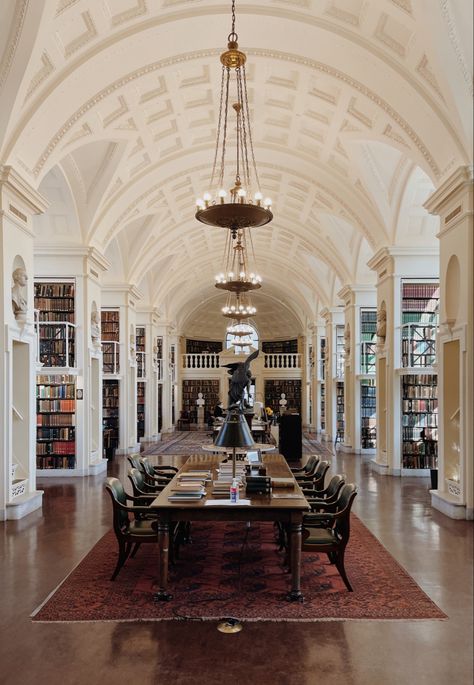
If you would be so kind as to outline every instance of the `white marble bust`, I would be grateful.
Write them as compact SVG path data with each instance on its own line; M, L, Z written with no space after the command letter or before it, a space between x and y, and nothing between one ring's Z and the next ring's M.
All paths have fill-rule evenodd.
M91 338L92 344L96 347L100 346L101 331L100 322L100 315L97 309L91 312Z
M28 279L27 273L24 268L20 267L14 270L12 276L14 283L11 294L12 300L12 307L16 320L24 320L26 317L28 307L26 291L25 289Z

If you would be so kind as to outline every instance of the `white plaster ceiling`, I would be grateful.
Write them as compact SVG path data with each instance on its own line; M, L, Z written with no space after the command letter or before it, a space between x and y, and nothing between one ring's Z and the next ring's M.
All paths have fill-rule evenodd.
M256 156L264 194L273 197L275 222L255 232L256 254L269 306L280 308L280 329L290 309L302 328L323 306L335 305L342 284L375 282L365 263L379 246L435 243L435 226L421 206L428 193L459 165L472 162L471 113L472 107L471 4L456 0L268 0L254 2L237 1L238 44L248 55L248 82ZM113 262L108 282L130 282L140 287L146 300L180 325L188 321L199 302L213 300L213 274L221 268L224 238L220 230L201 226L194 218L194 201L207 187L212 162L220 79L220 56L230 29L230 3L220 0L74 0L7 0L2 6L1 36L7 36L0 66L2 109L0 116L0 163L12 164L53 202L37 238L40 244L92 244Z

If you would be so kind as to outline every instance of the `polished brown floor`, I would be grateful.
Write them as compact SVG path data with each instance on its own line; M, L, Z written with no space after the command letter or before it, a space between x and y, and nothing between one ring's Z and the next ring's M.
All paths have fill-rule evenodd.
M39 485L45 491L43 509L20 521L1 524L0 562L1 590L0 684L5 685L106 685L114 683L189 685L232 683L250 685L334 685L393 685L397 684L472 685L473 657L472 598L473 565L472 522L450 520L430 508L427 479L382 477L370 472L366 461L353 455L339 453L333 459L333 472L343 472L360 485L354 508L363 521L449 617L446 621L373 621L247 624L239 635L222 635L211 622L33 624L28 616L63 579L111 525L110 503L104 494L102 477L79 479L43 479ZM110 474L121 474L126 466L122 457L109 464Z

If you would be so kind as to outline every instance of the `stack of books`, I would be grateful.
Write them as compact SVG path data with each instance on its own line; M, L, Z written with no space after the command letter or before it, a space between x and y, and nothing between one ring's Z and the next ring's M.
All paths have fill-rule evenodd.
M267 476L247 476L246 481L246 491L247 495L253 495L270 494L272 487L272 479Z
M218 478L212 482L212 493L213 497L224 497L229 498L230 494L230 489L233 480L232 471L232 461L228 462L221 462L217 471ZM239 490L243 489L244 478L245 474L245 465L239 462L236 466L236 476L239 486Z
M206 495L205 485L206 481L210 480L211 475L210 471L203 470L199 471L196 470L192 471L188 471L178 476L174 485L168 498L169 501L194 501L199 500Z

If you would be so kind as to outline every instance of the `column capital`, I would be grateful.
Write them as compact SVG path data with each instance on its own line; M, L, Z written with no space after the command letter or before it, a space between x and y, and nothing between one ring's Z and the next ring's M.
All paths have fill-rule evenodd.
M17 200L28 210L30 214L40 214L46 211L49 206L49 202L28 182L11 166L4 165L0 167L0 189L3 196L3 190L7 189L11 194L15 195ZM2 208L6 211L7 207L3 207L3 201L1 203Z
M346 307L357 304L369 306L374 305L374 301L376 297L376 284L345 284L337 294L340 299L344 301Z
M451 202L455 202L459 197L459 195L467 189L472 188L473 182L473 165L460 166L459 168L444 181L426 201L423 206L431 214L443 216L445 214L444 210Z

